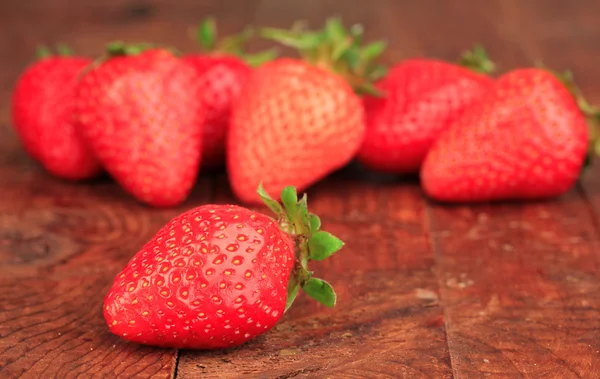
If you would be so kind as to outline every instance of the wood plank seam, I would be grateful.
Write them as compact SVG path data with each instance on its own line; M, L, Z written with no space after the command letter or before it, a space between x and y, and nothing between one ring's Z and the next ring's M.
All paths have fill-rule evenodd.
M457 378L457 373L448 338L448 320L446 306L446 300L443 295L442 286L445 284L440 274L440 267L438 264L441 259L441 251L439 247L439 242L436 235L432 231L432 223L433 217L431 203L428 199L424 199L425 209L425 230L428 236L428 245L434 258L434 270L438 283L439 305L442 310L442 314L444 329L445 340L446 346L449 352L450 365L451 367L453 378Z

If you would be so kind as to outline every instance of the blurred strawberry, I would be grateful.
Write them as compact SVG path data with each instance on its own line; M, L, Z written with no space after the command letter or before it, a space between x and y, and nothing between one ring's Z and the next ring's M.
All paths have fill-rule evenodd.
M253 67L272 59L276 56L275 50L268 50L261 53L250 55L245 53L243 46L253 34L250 28L245 29L242 33L225 38L217 43L216 22L211 18L207 18L199 25L197 38L202 49L201 53L188 54L182 58L196 69L200 85L200 98L202 102L205 114L203 129L202 166L211 168L223 166L225 159L225 141L230 117L232 102L236 100Z
M434 199L451 202L469 202L550 198L563 194L573 186L580 173L587 155L590 138L585 116L598 117L600 112L587 104L570 79L539 68L525 68L511 71L498 79L491 92L480 102L467 110L461 118L440 136L429 152L421 170L421 179L424 191Z
M338 19L330 19L323 30L316 32L290 31L275 29L264 29L262 35L302 51L303 59L280 58L264 64L253 72L234 106L227 143L227 164L231 186L237 197L247 203L261 201L254 189L261 180L268 191L277 193L290 184L302 190L347 164L353 158L362 142L365 129L363 109L360 98L354 91L372 90L369 80L378 70L372 63L385 46L378 42L360 48L362 31L356 26L349 35Z
M464 54L459 64L434 59L420 58L408 59L391 68L387 76L375 85L385 96L365 96L364 101L367 123L366 137L358 155L358 160L365 166L378 171L398 174L417 173L429 149L440 133L456 121L467 108L478 101L489 91L494 81L483 73L491 72L494 66L480 46Z
M77 132L72 119L73 104L78 76L92 61L86 57L72 56L67 46L59 46L57 56L45 47L38 51L39 60L28 67L18 79L12 95L12 124L25 150L51 174L64 179L79 180L93 177L100 173L102 167Z
M202 121L194 69L167 50L145 46L129 46L117 43L109 46L107 59L92 68L82 79L78 87L76 107L76 114L80 130L87 142L106 169L124 189L142 202L155 206L173 206L182 202L188 195L196 179L200 162L202 133L198 126Z

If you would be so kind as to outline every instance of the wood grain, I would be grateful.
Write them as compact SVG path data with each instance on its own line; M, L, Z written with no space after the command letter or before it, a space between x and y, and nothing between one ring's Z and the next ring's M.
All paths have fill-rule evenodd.
M10 176L12 180L0 190L0 197L13 200L0 202L0 273L7 275L25 275L40 272L104 271L113 272L121 268L156 231L169 220L186 209L208 202L211 196L212 178L204 177L199 180L193 192L186 202L175 208L166 210L154 210L134 201L111 181L107 178L89 183L74 184L51 178L36 167L36 173L19 178L15 175Z
M432 232L440 283L440 289L454 371L457 378L468 378L490 375L495 377L556 378L594 378L600 376L600 320L597 316L600 309L600 281L597 274L600 267L600 258L597 231L586 201L575 191L557 201L525 205L517 204L492 206L448 208L434 207L430 212Z
M93 377L171 378L175 369L176 352L171 350L159 350L128 343L106 332L102 314L102 299L112 280L108 275L63 276L59 277L0 279L0 372L3 378L60 378Z

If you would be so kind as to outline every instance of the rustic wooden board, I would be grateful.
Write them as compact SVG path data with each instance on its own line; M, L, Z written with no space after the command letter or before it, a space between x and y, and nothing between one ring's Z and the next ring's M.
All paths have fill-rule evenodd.
M600 281L598 277L600 266L600 247L595 224L586 201L575 191L561 200L524 206L517 204L492 206L447 208L435 207L430 212L437 267L441 273L439 280L453 367L457 378L468 378L490 375L494 377L563 378L600 378L600 321Z
M390 45L387 61L423 54L451 60L474 43L482 42L503 70L541 60L559 69L571 68L589 99L600 104L598 64L600 39L596 18L600 3L588 0L572 3L556 0L470 2L468 8L464 1L354 0L204 0L94 2L94 1L0 1L0 23L6 31L0 38L0 62L0 324L0 378L99 378L103 377L180 378L573 378L600 378L600 165L593 168L573 191L556 201L473 206L445 206L425 201L415 179L398 179L366 173L354 165L308 190L310 208L322 216L324 226L346 241L346 248L330 260L314 266L318 274L332 282L339 293L339 305L330 311L302 296L274 330L242 347L223 352L196 352L155 349L127 343L110 334L102 321L101 303L114 275L158 228L182 210L208 202L234 203L223 173L203 173L190 199L176 209L153 210L133 201L108 178L73 185L49 177L22 152L9 126L9 89L39 41L66 42L86 55L97 52L108 39L150 40L179 46L182 51L196 50L187 34L201 17L214 13L224 34L238 30L248 23L284 27L301 18L316 26L330 15L339 14L348 22L364 22L368 38L386 38ZM251 45L255 50L269 45L259 40Z
M78 275L54 277L45 275L41 278L0 278L0 371L2 378L64 378L85 377L129 377L162 378L171 377L175 370L177 352L173 350L160 350L127 343L106 332L102 315L101 301L112 280L106 275Z

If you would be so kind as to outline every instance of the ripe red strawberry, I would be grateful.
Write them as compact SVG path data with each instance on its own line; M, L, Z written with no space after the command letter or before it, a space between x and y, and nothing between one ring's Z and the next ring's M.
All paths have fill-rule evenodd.
M84 76L79 85L76 106L76 115L82 135L106 169L123 188L139 200L153 206L173 206L183 201L188 195L197 177L201 151L201 106L193 68L164 49L152 48L141 52L134 46L112 45L110 49L111 56Z
M455 202L469 202L514 199L550 198L568 191L574 184L582 168L588 149L589 136L585 117L572 93L554 74L544 69L527 68L512 71L499 78L491 92L478 104L469 109L453 126L441 135L430 151L422 167L421 180L425 192L434 199Z
M358 160L365 166L374 170L396 174L417 173L429 149L441 132L449 127L470 106L481 99L483 95L489 91L493 84L493 80L487 76L475 71L488 72L493 66L482 49L478 47L465 55L461 65L434 59L420 58L406 60L393 67L385 78L378 82L376 86L384 96L365 96L364 101L367 124L367 130L365 139L358 154Z
M215 56L199 54L182 58L193 65L199 74L198 79L202 89L200 97L206 111L206 119L202 127L203 133L202 166L212 168L223 166L225 159L225 143L231 110L231 104L238 96L242 87L252 70L243 60L233 56Z
M225 161L225 147L226 135L229 124L232 103L237 99L254 66L274 58L274 51L270 50L263 53L251 55L245 54L242 47L251 35L251 30L247 29L239 35L234 35L224 39L216 44L216 24L212 18L208 18L201 23L198 32L198 38L203 52L185 55L182 59L192 65L197 71L200 88L200 97L206 117L203 128L202 167L213 168L222 166Z
M336 252L344 245L339 239L320 229L318 217L308 214L305 197L298 201L295 190L289 186L282 194L285 209L259 188L259 192L269 207L276 212L280 225L267 216L236 205L205 205L189 210L176 217L160 230L133 258L116 278L104 301L104 315L111 332L128 340L144 344L171 348L213 349L237 346L271 329L292 303L300 287L309 295L327 306L335 306L335 293L328 283L312 277L307 268L309 259L321 260Z
M263 35L296 47L307 53L304 59L281 58L264 64L253 72L234 106L227 143L227 167L232 188L237 197L246 203L254 203L260 200L253 189L261 180L269 191L278 192L288 185L292 185L302 190L345 165L353 158L362 142L365 130L363 109L360 99L347 80L359 87L365 73L358 71L371 63L357 61L358 56L373 59L381 50L378 44L358 49L359 36L347 36L338 20L330 19L324 30L318 33L296 34L278 30L265 29Z
M51 174L64 179L74 180L87 179L95 176L100 173L101 167L78 133L72 120L73 105L78 74L92 62L86 57L70 56L68 51L64 51L59 55L52 55L44 49L41 58L25 70L16 83L12 96L12 120L13 126L25 150Z

